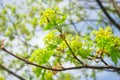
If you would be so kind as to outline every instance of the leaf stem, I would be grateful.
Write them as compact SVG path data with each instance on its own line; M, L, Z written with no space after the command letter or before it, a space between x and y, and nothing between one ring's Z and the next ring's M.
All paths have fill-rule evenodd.
M78 58L72 50L66 39L64 39L65 42L72 54L74 58L78 61L83 65L85 64L79 59Z

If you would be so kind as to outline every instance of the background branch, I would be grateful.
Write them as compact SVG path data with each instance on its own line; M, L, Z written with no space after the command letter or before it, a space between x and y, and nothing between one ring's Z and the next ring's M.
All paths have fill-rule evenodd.
M120 18L120 8L116 2L114 1L116 0L110 0L110 1L113 5L116 11L116 12Z
M0 68L6 71L10 74L11 74L21 80L26 80L24 78L20 76L8 69L2 65L0 63Z
M102 4L100 0L96 0L96 1L106 16L110 21L110 22L114 24L116 28L120 31L120 26L109 14L106 10L104 6Z

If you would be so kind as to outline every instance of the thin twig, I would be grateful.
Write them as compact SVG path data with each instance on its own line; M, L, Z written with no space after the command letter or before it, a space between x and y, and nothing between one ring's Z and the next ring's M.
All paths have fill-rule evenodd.
M102 57L101 60L107 67L108 65L104 60Z
M77 57L73 51L72 50L66 39L64 39L65 42L72 54L75 59L79 61L83 66L85 64L79 59Z
M101 54L99 59L107 66L108 66L107 62L105 62L102 56L103 56L103 53Z

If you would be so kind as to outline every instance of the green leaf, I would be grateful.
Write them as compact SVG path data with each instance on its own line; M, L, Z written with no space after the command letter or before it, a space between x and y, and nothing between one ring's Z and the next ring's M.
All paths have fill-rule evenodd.
M110 48L112 49L108 52L110 52L110 56L113 62L116 64L118 63L118 59L120 54L120 52L117 48L113 47L114 48Z
M47 71L45 76L46 80L53 80L52 75L53 77L53 73L51 71Z
M59 8L55 8L53 9L49 8L44 11L40 21L41 26L42 24L45 25L44 30L47 30L55 28L57 29L60 31L62 31L58 29L60 29L62 28L57 28L58 25L61 25L63 24L67 17L66 15L60 12L59 13ZM62 26L60 26L60 27L61 27Z
M32 53L32 54L30 58L30 61L35 62L41 65L42 64L43 64L47 63L51 56L52 56L53 52L49 50L43 49L38 49L36 50Z
M117 55L114 53L110 53L111 58L114 63L117 64L118 60L117 62Z
M42 80L47 80L45 78L46 70L43 70L42 76Z
M35 73L36 77L39 77L42 71L42 69L40 68L33 68L33 72Z

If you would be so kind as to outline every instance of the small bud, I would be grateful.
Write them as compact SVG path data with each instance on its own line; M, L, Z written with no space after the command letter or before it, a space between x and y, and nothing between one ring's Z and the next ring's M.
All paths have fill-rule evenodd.
M0 41L0 49L4 48L4 43L5 39L1 40Z
M60 34L60 36L59 34L60 38L64 40L65 38L65 34Z

